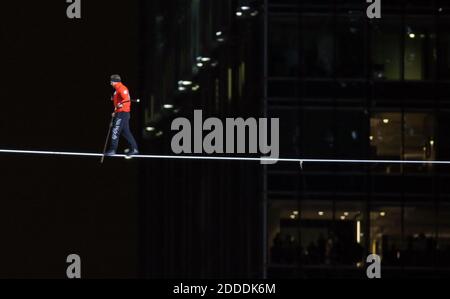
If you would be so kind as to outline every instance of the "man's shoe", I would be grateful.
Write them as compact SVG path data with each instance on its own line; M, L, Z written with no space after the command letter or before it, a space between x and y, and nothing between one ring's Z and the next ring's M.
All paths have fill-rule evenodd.
M132 156L139 155L139 151L136 149L133 150L127 153L127 156Z
M112 156L116 155L116 151L112 150L110 150L106 152L105 155L106 156Z
M133 156L135 156L139 154L139 151L135 149L135 150L130 151L127 153L126 154L125 159L129 160L133 159Z

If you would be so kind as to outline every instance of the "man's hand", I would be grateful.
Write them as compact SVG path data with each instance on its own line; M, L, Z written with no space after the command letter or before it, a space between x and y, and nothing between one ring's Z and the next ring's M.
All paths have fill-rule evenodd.
M117 107L119 109L123 108L123 104L118 104Z
M113 119L116 115L116 113L114 111L112 114Z

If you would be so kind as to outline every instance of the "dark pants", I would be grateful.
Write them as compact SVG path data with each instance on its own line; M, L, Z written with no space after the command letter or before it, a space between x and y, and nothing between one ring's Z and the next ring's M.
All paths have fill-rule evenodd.
M126 112L120 112L116 114L113 122L113 126L111 134L112 134L110 151L117 151L119 143L119 139L121 135L127 140L130 146L132 151L134 150L138 150L138 146L130 130L129 122L130 120L130 113Z

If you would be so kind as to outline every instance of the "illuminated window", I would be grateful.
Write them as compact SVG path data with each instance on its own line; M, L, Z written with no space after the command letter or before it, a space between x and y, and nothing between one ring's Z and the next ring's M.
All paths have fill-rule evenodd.
M401 219L402 211L399 204L391 203L379 204L375 203L371 206L370 219L370 245L369 252L380 255L382 257L384 265L395 266L399 266L402 256L402 240Z
M435 159L435 152L436 144L434 136L434 118L431 114L425 113L405 113L403 118L401 112L388 112L384 113L378 113L374 114L370 121L371 125L370 142L373 154L377 157L384 158L402 159L409 160L431 160Z
M405 42L404 63L404 72L405 80L422 80L434 78L436 63L436 53L435 42L436 36L432 29L431 23L428 19L420 18L407 18L404 38Z

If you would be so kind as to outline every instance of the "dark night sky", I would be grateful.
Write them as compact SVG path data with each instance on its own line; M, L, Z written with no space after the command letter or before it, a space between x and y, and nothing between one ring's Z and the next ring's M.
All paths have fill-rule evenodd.
M1 82L0 149L58 150L101 152L112 108L109 100L112 90L108 83L110 73L120 73L133 94L137 88L138 48L138 13L137 0L109 0L83 1L83 20L68 20L66 14L66 0L2 1L0 24ZM135 274L137 258L137 182L136 162L113 161L102 167L96 159L12 156L0 155L2 173L0 184L0 277L65 277L67 254L76 253L81 255L85 277L122 277Z

